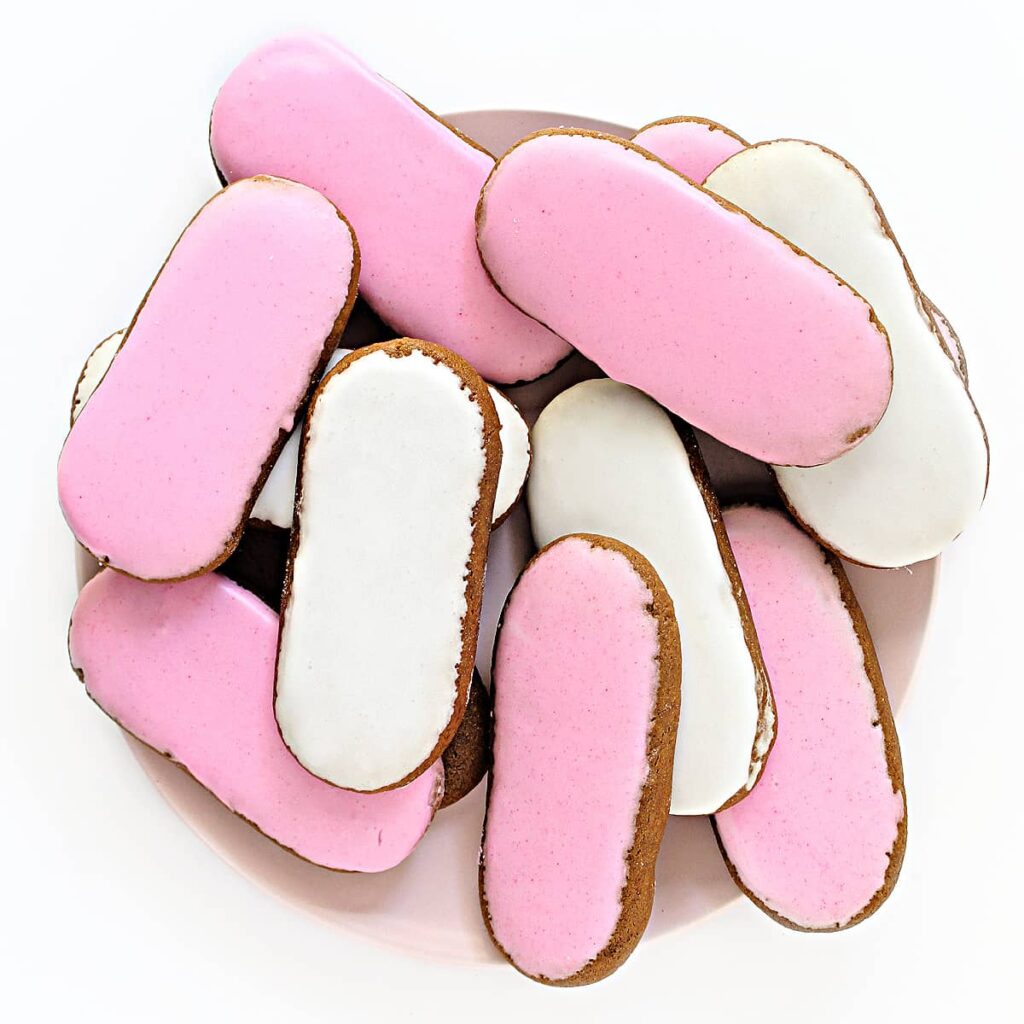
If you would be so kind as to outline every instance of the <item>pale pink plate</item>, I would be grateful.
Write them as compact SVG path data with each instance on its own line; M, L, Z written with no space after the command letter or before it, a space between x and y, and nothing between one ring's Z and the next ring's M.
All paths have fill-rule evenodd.
M256 832L168 761L128 737L130 747L159 792L208 845L244 875L293 905L386 947L450 962L500 962L481 924L477 893L477 856L483 812L485 784L457 805L439 813L423 842L403 865L379 875L338 874L297 859ZM937 559L902 570L888 571L847 567L871 629L893 706L897 711L904 700L923 641L937 579ZM707 818L670 818L658 863L656 902L645 942L653 941L693 923L740 896L725 870ZM492 537L478 653L478 668L489 682L490 652L498 615L510 587L533 550L525 508L521 504ZM451 122L496 155L529 132L559 125L583 127L631 137L629 129L595 120L540 112L488 111L451 115ZM766 467L701 435L701 443L715 485L723 500L771 494ZM531 423L552 396L575 382L597 374L596 368L576 355L550 377L510 392ZM79 584L95 572L95 564L79 550Z

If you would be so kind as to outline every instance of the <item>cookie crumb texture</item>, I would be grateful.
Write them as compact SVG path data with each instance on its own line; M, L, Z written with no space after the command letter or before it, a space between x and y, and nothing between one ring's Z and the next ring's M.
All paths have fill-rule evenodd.
M863 619L840 565L779 512L754 506L726 510L725 520L773 684L779 719L777 738L760 783L747 798L714 818L720 845L737 883L760 907L785 925L806 930L832 930L858 923L885 900L896 881L906 840L906 809L899 747L878 666Z
M279 617L254 596L216 572L178 583L147 584L108 570L102 571L82 589L72 616L69 641L71 660L92 699L126 731L182 767L224 804L270 838L307 861L336 870L370 872L384 871L406 858L427 830L441 796L444 774L439 764L403 789L371 795L346 792L313 777L296 762L283 743L273 716L274 665Z
M668 811L672 748L678 713L678 633L667 597L646 562L647 578L638 571L636 553L604 538L571 536L548 547L528 566L512 593L503 616L494 665L494 755L482 852L481 899L485 920L499 949L521 972L544 982L576 984L600 979L626 959L645 928L653 895L653 864Z

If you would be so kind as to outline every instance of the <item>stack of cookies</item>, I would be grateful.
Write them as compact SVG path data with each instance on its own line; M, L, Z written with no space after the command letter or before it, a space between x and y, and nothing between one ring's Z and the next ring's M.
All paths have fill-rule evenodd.
M83 588L70 621L70 658L90 697L126 731L170 758L267 837L309 862L339 871L382 872L410 856L436 815L489 776L479 875L482 926L516 969L545 984L578 985L602 979L628 958L649 920L667 815L710 815L730 874L755 905L789 928L829 932L861 922L887 899L899 873L906 841L906 804L898 740L870 633L839 558L884 570L937 556L966 526L985 498L989 453L956 332L919 287L872 191L851 164L817 144L787 140L751 145L717 123L682 116L652 123L631 140L569 128L527 136L498 160L326 38L303 36L274 41L247 57L220 89L210 122L210 147L224 187L188 223L128 326L92 351L79 378L57 478L66 523L100 570ZM485 687L475 668L489 540L523 495L537 551L507 595ZM697 439L706 435L769 466L777 497L754 504L714 490ZM593 377L556 393L530 425L508 392L584 356Z

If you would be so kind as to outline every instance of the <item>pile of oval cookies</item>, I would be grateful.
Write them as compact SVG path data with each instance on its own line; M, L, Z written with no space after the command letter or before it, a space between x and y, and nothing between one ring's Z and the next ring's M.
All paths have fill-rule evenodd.
M869 186L846 160L814 143L787 140L749 145L719 124L671 117L626 139L568 128L527 136L497 160L328 39L306 35L274 41L245 58L218 92L209 129L212 155L224 185L189 221L130 323L93 351L79 379L58 471L60 506L75 537L103 568L82 589L70 623L70 658L90 697L124 729L174 761L265 836L312 863L340 871L382 872L410 856L436 815L489 775L479 874L482 926L516 969L546 984L583 984L605 977L632 953L651 915L656 861L668 814L711 815L723 856L740 890L783 926L825 932L859 923L885 901L897 879L906 842L906 805L898 741L871 637L839 558L886 570L936 556L964 529L985 498L989 453L955 332L919 288ZM474 669L489 538L522 495L537 549L506 598L485 689ZM693 428L771 467L778 496L768 503L719 506ZM555 394L530 429L507 390L551 373L577 351L599 375Z

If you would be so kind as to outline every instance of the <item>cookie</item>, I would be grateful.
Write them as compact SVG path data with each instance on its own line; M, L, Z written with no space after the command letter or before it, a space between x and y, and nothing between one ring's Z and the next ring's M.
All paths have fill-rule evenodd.
M227 560L218 567L217 571L255 594L275 611L280 608L289 544L289 535L287 531L276 528L264 528L250 519L238 545Z
M806 931L827 931L850 927L872 914L890 894L899 873L906 841L906 808L899 746L879 666L864 618L838 558L822 549L779 511L743 505L727 510L724 516L773 683L779 718L778 736L759 785L745 800L714 817L717 838L735 881L756 905L785 926Z
M676 745L671 812L677 814L709 814L744 796L758 780L774 735L774 713L769 684L744 593L700 452L690 429L673 421L657 404L634 388L606 379L582 382L559 395L543 410L534 427L534 467L528 487L528 503L535 541L540 547L565 534L581 532L611 536L633 547L652 563L672 598L679 625L685 662L679 739Z
M377 795L352 794L310 776L292 757L280 738L271 708L278 627L277 615L258 599L216 572L177 583L147 584L105 569L85 585L74 608L69 635L70 658L90 697L123 729L182 767L221 802L275 842L308 861L336 870L374 872L388 869L406 858L426 831L443 793L443 771L439 764L404 788Z
M211 120L210 146L219 171L227 181L257 173L273 173L317 188L344 210L358 235L362 257L361 292L383 319L399 333L442 344L464 357L488 380L508 383L533 379L551 370L571 352L568 344L511 306L491 285L476 253L474 213L480 190L494 164L493 157L369 68L335 41L311 34L275 40L252 53L232 72L216 99Z
M125 328L113 333L97 344L88 357L76 382L71 405L70 424L72 426L86 403L107 372L127 332Z
M743 213L689 181L644 150L616 137L578 130L542 131L517 144L501 158L483 189L478 214L478 244L486 267L505 296L568 340L612 378L639 387L671 411L729 445L765 461L809 465L826 462L858 444L882 416L891 390L891 361L885 333L864 300L829 271Z
M68 434L58 466L58 492L65 518L80 543L100 561L147 581L185 578L218 566L234 549L251 506L315 378L336 346L355 295L359 253L350 228L330 202L308 187L265 177L242 181L217 194L199 212L180 237L142 303L108 372Z
M644 930L652 907L655 863L669 809L673 754L679 711L680 661L679 635L669 595L647 560L624 544L603 537L572 534L543 549L528 565L506 603L495 651L493 671L494 727L493 758L480 862L480 900L485 923L498 950L524 975L552 985L580 985L600 980L625 962Z
M494 504L493 526L498 526L506 519L520 498L530 471L532 454L529 428L519 409L508 396L494 387L490 387L490 393L499 419L502 456Z
M282 625L277 671L276 714L285 741L300 762L315 775L344 788L368 792L405 785L435 761L452 739L465 709L472 673L494 493L501 457L498 419L486 385L464 360L439 346L407 338L354 351L321 382L313 397L303 431L296 516L282 602Z
M709 176L706 184L812 254L863 293L889 333L895 374L891 401L877 429L855 449L826 466L810 469L778 468L778 484L791 511L817 539L845 558L870 566L899 567L937 555L965 528L982 504L987 485L988 449L984 428L972 400L929 315L912 274L875 197L862 176L841 157L815 144L790 139L753 146L729 159Z
M491 750L491 702L489 693L482 683L478 672L474 669L467 705L458 729L442 756L446 786L440 808L446 808L456 803L469 794L485 776L490 766Z
M672 117L648 124L633 136L632 142L656 156L670 167L698 184L703 183L708 174L724 161L749 145L740 137L719 123L698 117Z

